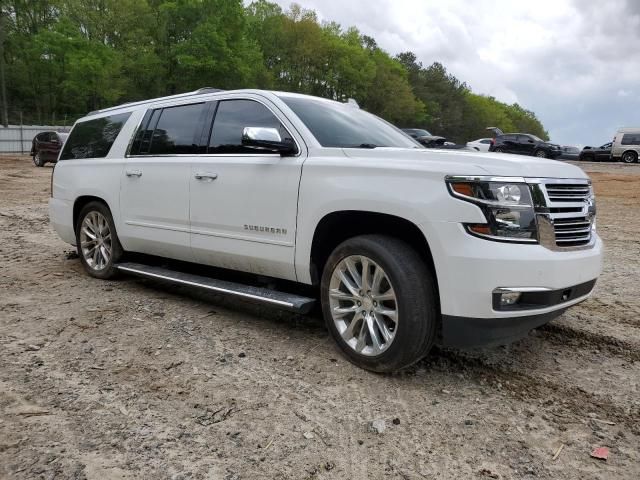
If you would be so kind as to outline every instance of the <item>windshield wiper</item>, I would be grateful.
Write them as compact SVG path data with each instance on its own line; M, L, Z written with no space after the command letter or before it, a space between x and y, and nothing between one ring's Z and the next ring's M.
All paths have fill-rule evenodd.
M363 144L355 145L350 145L344 146L341 148L360 148L373 149L378 147L378 145L370 143L361 143Z

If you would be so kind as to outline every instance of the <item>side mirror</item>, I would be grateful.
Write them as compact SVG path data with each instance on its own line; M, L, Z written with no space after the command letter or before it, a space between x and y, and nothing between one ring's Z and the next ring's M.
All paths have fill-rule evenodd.
M242 146L259 150L263 150L285 154L296 153L297 151L295 144L291 139L282 139L277 128L261 127L244 127L242 137Z

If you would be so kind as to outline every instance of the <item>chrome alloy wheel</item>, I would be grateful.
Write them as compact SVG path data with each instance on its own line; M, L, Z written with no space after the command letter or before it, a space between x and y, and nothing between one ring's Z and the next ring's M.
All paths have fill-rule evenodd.
M104 269L108 264L112 255L112 244L110 228L106 217L99 212L92 211L87 214L82 223L80 234L81 249L83 257L87 265L92 269L98 271Z
M398 314L398 305L395 292L388 277L382 268L368 257L360 255L352 255L341 260L336 266L332 274L329 287L329 304L333 321L343 340L354 350L361 355L374 356L381 354L391 345L397 332Z

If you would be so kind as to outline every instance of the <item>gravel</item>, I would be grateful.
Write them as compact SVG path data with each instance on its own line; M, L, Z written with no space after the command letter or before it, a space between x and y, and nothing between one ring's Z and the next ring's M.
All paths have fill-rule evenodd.
M0 478L23 479L43 478L102 479L120 478L233 479L300 479L441 478L640 479L640 295L640 165L580 164L592 174L598 197L598 229L607 244L604 271L593 297L521 341L507 347L467 352L438 348L412 368L394 375L377 375L356 368L336 352L319 315L301 316L130 277L115 281L100 281L86 276L72 248L59 240L48 224L47 205L51 167L34 168L28 157L1 157L0 162ZM606 462L589 456L598 446L609 449ZM377 422L376 432L367 432L369 423Z

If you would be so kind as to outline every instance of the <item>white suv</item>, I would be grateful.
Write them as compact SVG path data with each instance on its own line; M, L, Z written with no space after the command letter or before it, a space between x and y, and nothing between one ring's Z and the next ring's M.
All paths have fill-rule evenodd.
M390 124L352 105L298 94L253 90L229 91L204 90L96 111L76 122L61 153L52 180L51 221L61 238L77 247L84 268L94 277L109 278L124 272L203 288L302 312L310 310L315 298L130 261L133 252L256 274L316 286L329 331L345 355L356 364L374 371L393 371L411 364L425 356L434 342L458 346L503 344L521 337L588 297L601 270L602 243L595 231L595 205L590 181L580 168L555 161L502 154L426 149Z

